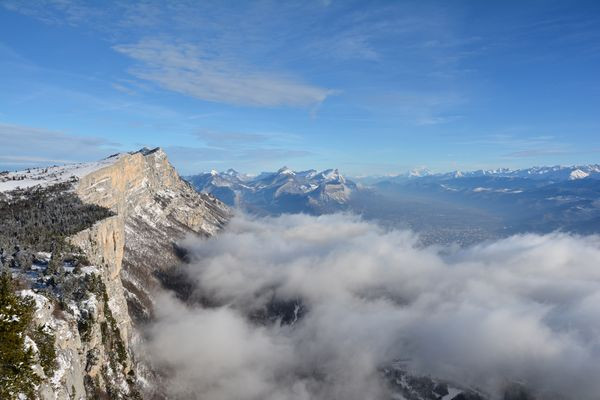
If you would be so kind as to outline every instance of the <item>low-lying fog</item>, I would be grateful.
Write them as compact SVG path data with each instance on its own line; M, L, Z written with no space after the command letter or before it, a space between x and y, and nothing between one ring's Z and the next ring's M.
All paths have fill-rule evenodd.
M387 230L351 215L338 214L325 216L286 215L274 218L235 217L222 234L207 240L189 239L182 244L190 251L189 278L195 282L195 298L204 300L190 305L168 296L157 303L157 322L150 327L146 352L153 362L171 372L167 390L174 398L191 396L210 400L227 399L384 399L387 391L378 370L396 360L408 360L412 371L475 386L494 394L509 382L521 382L542 394L557 393L572 399L597 399L600 387L600 237L582 237L563 234L520 235L467 248L421 247L411 231ZM256 315L275 304L295 304L298 318L257 322Z

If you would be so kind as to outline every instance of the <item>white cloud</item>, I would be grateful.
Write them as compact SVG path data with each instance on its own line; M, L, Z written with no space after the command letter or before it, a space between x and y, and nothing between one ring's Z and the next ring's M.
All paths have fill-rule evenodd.
M53 24L62 24L66 23L70 25L76 26L85 22L99 14L98 10L93 8L88 5L77 0L34 0L26 2L7 0L2 2L2 6L9 10L19 12L25 15L36 18L46 23Z
M144 40L135 44L114 46L115 50L139 62L130 72L138 78L155 82L166 89L205 100L219 102L256 106L312 106L322 102L334 92L331 90L297 82L290 79L248 69L229 61L208 55L198 46L191 44L174 44L156 40Z
M508 382L520 381L533 389L543 398L553 393L580 400L598 398L600 369L600 310L595 306L600 296L600 237L577 237L561 234L516 236L462 250L418 247L416 238L410 232L388 231L349 215L321 216L290 215L264 219L234 218L222 235L208 240L189 239L184 243L193 260L186 270L197 286L195 296L213 307L185 306L171 298L158 302L158 318L151 330L147 352L157 364L172 372L167 391L176 397L192 394L208 399L343 399L388 398L376 369L396 359L409 359L414 370L496 392ZM259 324L253 322L265 307L302 301L305 313L294 325L282 325L275 321Z

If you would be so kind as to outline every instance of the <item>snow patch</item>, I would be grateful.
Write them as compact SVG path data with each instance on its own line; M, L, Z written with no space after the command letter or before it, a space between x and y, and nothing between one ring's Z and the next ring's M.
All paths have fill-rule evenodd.
M41 312L48 305L49 301L46 297L37 293L30 289L26 290L21 290L19 293L21 297L32 297L34 301L36 309L36 318L42 318L43 316Z

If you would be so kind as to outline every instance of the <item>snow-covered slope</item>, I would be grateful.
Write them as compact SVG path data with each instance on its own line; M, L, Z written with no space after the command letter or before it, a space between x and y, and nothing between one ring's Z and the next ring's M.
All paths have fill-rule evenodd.
M96 162L70 164L59 166L53 166L42 168L35 168L19 171L10 172L8 171L0 172L0 192L5 192L17 189L23 189L35 186L45 187L60 183L69 182L76 182L83 177L102 168L109 166L113 164L123 157L127 156L127 152L122 154L117 154Z
M193 176L187 178L199 192L211 194L230 205L236 205L251 211L257 211L269 213L292 212L322 212L333 211L345 208L351 196L357 189L356 183L348 180L335 169L330 169L319 172L315 170L295 171L284 167L275 172L266 172L254 177L243 174L231 169L220 173L214 171Z

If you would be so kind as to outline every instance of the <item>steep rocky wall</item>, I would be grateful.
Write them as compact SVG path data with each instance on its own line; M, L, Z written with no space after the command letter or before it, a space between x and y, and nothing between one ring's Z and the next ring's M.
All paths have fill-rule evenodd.
M47 376L40 388L40 395L43 400L60 399L88 399L106 395L114 399L132 398L137 389L133 370L134 366L132 347L133 330L120 274L124 250L124 226L122 217L118 215L97 222L91 227L72 236L69 241L80 248L94 267L82 274L81 282L85 274L93 274L99 277L101 281L85 300L68 304L69 312L64 312L57 310L58 305L48 300L45 296L31 292L27 293L35 298L37 310L35 317L37 326L50 326L56 338L55 347L57 356L58 370L53 376ZM122 342L124 353L121 357L118 353L118 341Z
M118 215L100 221L90 228L80 232L69 239L72 243L82 249L92 264L99 266L99 272L106 286L111 311L116 320L123 340L129 349L132 336L132 322L130 317L120 274L124 250L124 233L122 218Z
M107 207L116 213L116 217L105 226L98 227L98 240L104 244L97 249L101 252L96 255L106 261L113 277L120 275L124 287L131 316L137 321L143 321L152 315L153 293L160 289L160 276L180 262L175 243L189 233L209 236L217 232L229 218L229 210L224 204L209 195L199 194L186 182L182 180L169 162L165 153L161 149L143 150L132 154L119 156L114 163L82 177L77 185L77 192L83 201Z
M38 374L44 378L38 392L42 400L91 399L99 398L124 399L135 398L138 389L133 367L131 351L127 342L120 337L118 324L128 320L128 316L116 315L113 311L120 307L115 294L119 286L110 289L111 282L102 278L106 286L99 284L96 292L92 292L84 300L69 302L67 311L61 311L58 305L42 295L29 290L21 294L35 298L36 310L34 322L37 326L44 327L52 332L55 338L54 347L56 354L56 369L51 375L46 375L40 365L35 366ZM94 268L92 272L85 272L101 275L99 268ZM122 299L125 313L128 309Z
M36 311L34 317L34 326L47 328L55 337L54 346L56 354L56 370L47 376L40 365L35 368L43 380L38 390L41 400L92 399L107 396L112 399L135 398L138 389L135 375L132 348L133 328L119 272L122 263L124 243L122 219L117 215L100 221L69 238L70 242L80 248L93 266L85 267L79 273L72 272L67 279L78 288L83 288L85 295L76 297L61 305L47 295L28 290L22 292L22 296L31 296L35 301Z
M54 307L46 297L28 291L23 294L34 297L36 304L35 322L40 325L46 325L52 328L56 338L55 346L59 371L52 376L47 376L40 388L40 395L42 399L86 399L86 394L84 386L85 366L85 351L77 327L77 320L69 318L61 319L53 317ZM38 374L45 376L41 367L36 367Z

